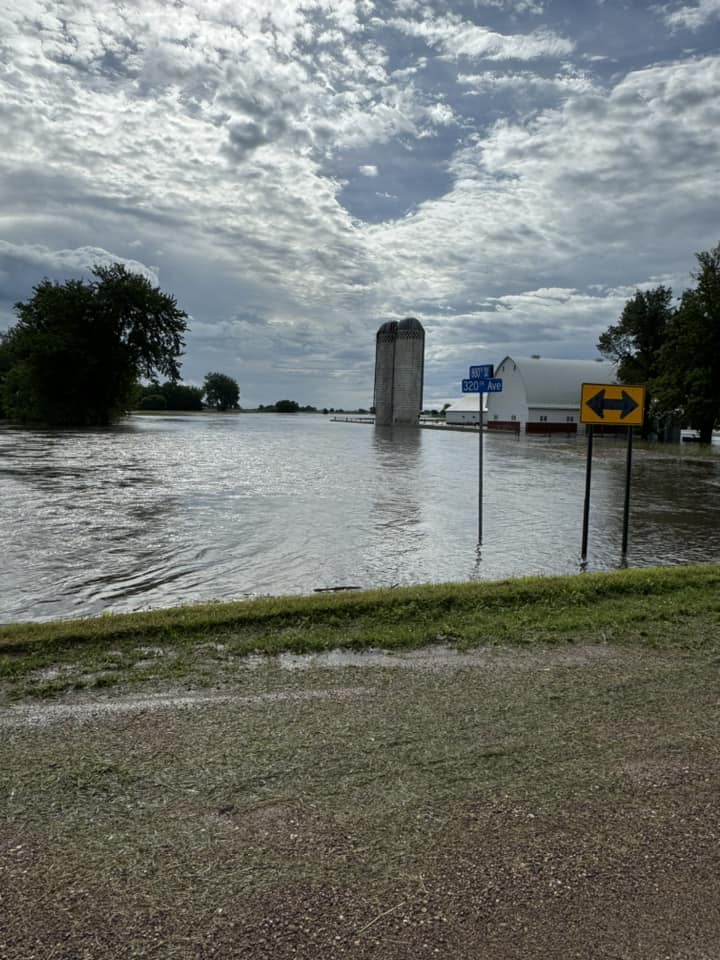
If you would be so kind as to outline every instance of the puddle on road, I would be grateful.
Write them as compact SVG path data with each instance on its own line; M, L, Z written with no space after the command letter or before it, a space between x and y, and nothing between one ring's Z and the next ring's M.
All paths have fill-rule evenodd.
M447 644L437 644L398 652L374 648L364 650L336 649L305 654L254 655L234 658L235 664L249 670L277 670L291 672L319 670L359 669L370 670L380 668L420 670L477 669L485 672L514 671L550 671L559 667L580 668L627 658L629 652L602 644L525 649L499 647L459 650ZM240 696L225 692L212 693L196 692L144 694L117 694L91 700L82 696L73 702L16 705L0 711L0 725L41 725L69 720L81 722L97 720L114 715L170 709L184 709L223 704L236 705L361 696L372 690L368 685L319 689L281 691Z
M365 687L338 687L326 689L299 691L281 691L245 696L235 696L228 694L210 694L204 693L135 695L70 703L42 704L15 706L0 710L0 726L42 726L63 721L90 722L118 715L145 712L154 712L165 709L194 709L214 705L234 705L238 706L316 700L349 699L367 694L370 690Z
M336 649L306 654L283 653L273 656L256 656L249 658L248 667L265 666L275 661L282 670L301 671L315 669L387 667L391 668L434 669L471 667L480 668L548 669L558 666L578 666L592 663L618 655L618 650L601 644L524 650L514 647L491 648L485 647L468 650L459 650L447 644L437 644L420 648L398 651L389 651L377 648L364 650Z

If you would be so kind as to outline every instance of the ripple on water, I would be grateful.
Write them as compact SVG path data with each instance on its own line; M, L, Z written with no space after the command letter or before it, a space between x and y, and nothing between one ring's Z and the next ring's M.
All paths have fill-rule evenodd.
M157 607L204 600L301 593L344 584L365 587L578 571L584 482L583 442L539 442L498 435L486 435L483 551L477 552L477 436L452 432L373 429L365 425L333 423L320 416L210 415L201 417L132 417L116 428L93 431L26 431L0 426L0 524L3 531L3 577L0 583L0 621L43 619ZM671 458L637 458L631 504L630 564L638 565L717 560L720 556L719 463L686 464ZM615 457L599 456L593 472L589 569L608 569L620 564L624 465L620 449Z

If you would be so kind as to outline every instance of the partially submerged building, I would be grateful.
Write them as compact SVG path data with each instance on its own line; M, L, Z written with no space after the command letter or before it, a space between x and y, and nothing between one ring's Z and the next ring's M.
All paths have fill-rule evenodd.
M578 430L581 387L583 383L616 383L618 370L613 362L604 360L577 360L506 356L495 369L495 376L503 380L502 392L487 394L487 421L488 429L530 433L548 433L557 432L574 433Z
M381 325L376 336L376 356L374 393L375 423L379 426L397 424L416 425L422 408L422 401L424 370L424 349L425 335L423 327L417 319L410 317L398 322L390 321Z

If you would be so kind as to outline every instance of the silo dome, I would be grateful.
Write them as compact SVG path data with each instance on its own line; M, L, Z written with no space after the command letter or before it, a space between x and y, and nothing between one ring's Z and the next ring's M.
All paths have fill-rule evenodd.
M413 317L408 317L398 322L397 325L398 334L403 333L406 335L410 335L414 334L424 338L424 329L419 321Z

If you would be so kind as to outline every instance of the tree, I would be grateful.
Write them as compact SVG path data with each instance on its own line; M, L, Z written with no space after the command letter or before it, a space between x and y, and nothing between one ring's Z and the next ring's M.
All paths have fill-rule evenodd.
M209 373L205 376L203 391L208 405L220 411L237 408L240 394L239 387L236 380L225 374L215 372Z
M661 352L661 372L654 385L664 406L677 409L683 421L699 431L701 443L711 444L713 430L720 417L720 243L714 249L696 254L700 269L691 276L697 281L697 287L684 291L679 307L670 321L665 342Z
M292 413L297 412L300 408L298 402L291 400L282 400L276 402L274 406L276 412L287 413Z
M156 380L147 385L137 385L132 398L132 408L145 410L198 411L203 409L202 398L203 393L202 388L167 381L161 385Z
M3 382L12 365L9 345L7 343L8 335L0 332L0 419L6 418L6 414L3 405Z
M202 403L203 389L199 387L195 387L170 381L166 381L161 387L160 392L165 399L168 410L183 411L198 411L202 410Z
M140 410L166 410L168 407L166 397L161 393L147 393L142 396L137 405Z
M106 424L126 411L136 382L140 377L151 378L158 372L174 380L179 376L179 360L184 344L183 335L187 328L187 314L178 308L175 298L162 292L144 277L130 272L118 262L110 267L94 266L92 281L69 280L60 285L45 279L33 289L33 297L14 306L19 319L2 340L2 362L7 367L0 380L0 403L8 417L26 422L40 422L52 425L89 425Z
M672 300L672 289L660 286L652 290L646 291L637 290L635 296L626 303L618 324L611 326L600 336L597 349L618 364L618 374L621 382L646 385L645 412L642 435L645 439L654 427L653 419L663 413L654 399L651 385L661 370L661 352L667 336L668 326L673 315Z

